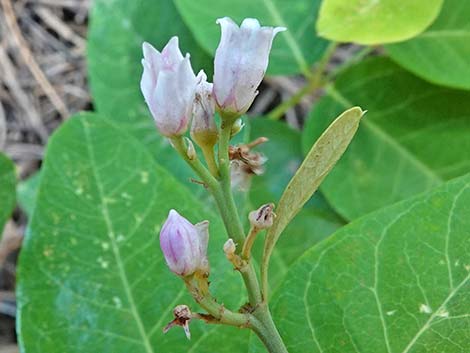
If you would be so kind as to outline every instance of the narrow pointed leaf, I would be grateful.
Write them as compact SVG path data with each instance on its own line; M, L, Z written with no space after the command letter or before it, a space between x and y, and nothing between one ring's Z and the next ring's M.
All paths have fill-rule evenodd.
M277 216L272 226L268 231L266 237L262 265L263 277L266 282L267 270L270 256L279 237L282 232L318 188L320 184L336 163L345 151L352 139L359 125L360 120L364 113L359 107L355 107L346 111L339 116L318 139L289 183L280 200L276 208L276 212Z
M263 153L268 158L265 165L265 171L262 175L254 177L250 189L251 211L264 204L272 202L277 204L282 195L283 191L299 167L302 161L301 133L291 128L284 122L275 121L264 118L249 119L248 124L250 135L250 141L262 136L268 138L267 142L257 147L256 151ZM345 223L331 208L321 194L317 192L313 197L285 229L286 236L280 239L273 252L270 264L272 276L269 278L271 287L275 289L282 279L291 263L313 245L330 235ZM256 241L252 253L257 262L261 262L263 251L263 241Z

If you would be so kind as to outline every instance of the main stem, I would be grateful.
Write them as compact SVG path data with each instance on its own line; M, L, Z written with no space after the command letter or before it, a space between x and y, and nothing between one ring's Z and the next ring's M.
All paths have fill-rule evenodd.
M244 280L248 293L250 303L253 309L251 327L261 340L270 353L288 353L280 335L273 321L266 302L264 302L260 291L258 279L251 261L248 261L247 265L240 271ZM220 182L222 191L222 207L219 206L229 235L240 245L243 245L245 241L245 236L242 224L233 197L230 180L230 164L228 152L232 126L235 120L224 119L221 127L221 131L219 143L219 170L221 178ZM223 209L228 212L224 215Z
M220 194L214 195L229 236L239 245L239 250L243 245L245 240L245 236L243 228L233 196L231 188L230 167L230 163L228 150L232 127L236 119L235 117L224 117L221 128L219 143L218 157L219 161L220 185ZM248 292L250 305L254 308L262 302L262 298L259 283L252 262L248 264L241 273Z
M269 310L267 304L263 304L253 315L257 320L253 320L252 324L252 328L261 340L267 349L271 353L288 353L287 349L276 327Z

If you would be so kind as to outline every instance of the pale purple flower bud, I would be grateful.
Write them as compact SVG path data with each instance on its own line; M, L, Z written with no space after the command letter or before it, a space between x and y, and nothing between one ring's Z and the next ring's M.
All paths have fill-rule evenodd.
M178 46L178 37L172 37L161 53L148 43L143 43L143 53L144 57L142 64L144 68L140 84L142 93L156 123L157 127L162 134L168 137L183 135L186 131L192 114L192 109L197 81L190 63L189 53L184 58Z
M215 55L214 86L214 93L217 104L221 110L235 114L242 114L247 111L257 94L257 89L265 74L268 64L268 59L274 37L279 32L287 29L283 27L261 27L257 20L248 18L243 21L240 27L227 16L216 21L221 27L221 39Z
M216 125L214 116L215 110L215 100L213 96L213 84L208 82L206 75L202 70L197 77L199 81L197 85L193 109L193 118L191 128L191 136L199 146L214 146L218 139L218 130Z
M174 210L170 210L168 217L161 230L160 235L160 245L164 255L167 264L171 271L181 276L188 276L193 274L197 271L208 272L209 268L207 257L207 250L209 233L208 232L208 220L195 225L191 224L188 220L180 215Z

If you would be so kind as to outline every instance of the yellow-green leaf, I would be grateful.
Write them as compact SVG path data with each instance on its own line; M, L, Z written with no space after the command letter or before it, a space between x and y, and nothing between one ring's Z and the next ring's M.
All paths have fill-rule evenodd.
M324 0L321 7L317 28L318 33L325 38L341 42L354 42L362 44L377 44L401 41L414 37L423 31L435 20L442 6L443 0L408 0L404 1L390 0Z
M267 269L270 256L277 241L281 233L289 223L318 188L320 184L339 159L346 149L354 135L359 125L360 120L364 113L359 107L355 107L346 111L337 118L319 138L308 154L300 167L289 183L280 200L276 210L277 216L272 227L268 231L266 238L262 266L262 276L265 290L267 286Z

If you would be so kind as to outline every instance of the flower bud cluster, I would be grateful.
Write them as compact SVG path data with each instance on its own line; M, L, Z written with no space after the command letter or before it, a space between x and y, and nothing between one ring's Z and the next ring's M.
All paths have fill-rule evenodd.
M177 37L172 37L161 53L148 43L143 44L143 72L141 80L141 90L158 129L162 134L170 138L185 135L192 118L191 135L198 145L214 144L217 140L217 129L214 119L214 112L216 108L224 115L239 116L247 111L257 94L257 89L265 74L268 64L268 59L274 37L286 28L280 27L262 27L256 19L245 19L240 27L227 16L216 21L221 27L221 39L215 55L214 66L214 84L209 83L205 74L201 71L196 78L191 66L189 54L183 56L179 48Z

